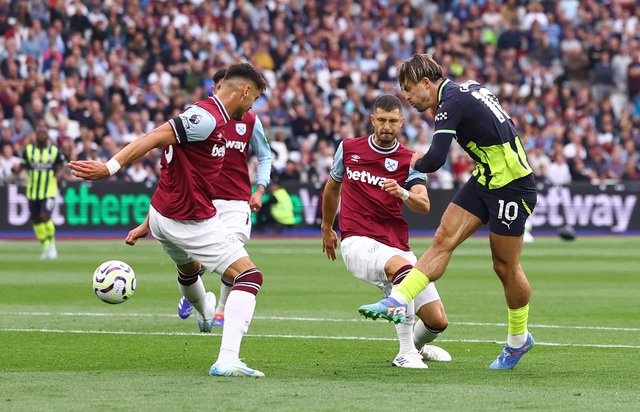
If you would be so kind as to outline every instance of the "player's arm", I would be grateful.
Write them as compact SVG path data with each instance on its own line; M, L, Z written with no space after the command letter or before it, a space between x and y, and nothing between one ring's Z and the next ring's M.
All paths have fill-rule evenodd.
M253 193L249 201L250 208L254 213L260 210L262 206L262 197L270 181L270 175L272 163L271 149L266 138L263 126L259 118L256 117L252 135L250 139L250 144L258 160L258 166L256 182L257 191Z
M143 156L152 149L158 147L162 147L178 143L175 130L169 122L165 122L164 124L150 132L140 136L121 150L111 159L106 163L95 161L73 161L69 162L69 166L72 170L72 174L77 177L89 180L96 180L104 178L114 174L123 166L127 165Z
M405 187L400 186L395 179L386 179L382 185L381 189L385 191L390 195L402 199L409 208L416 213L427 214L430 210L430 202L426 186L426 176L410 168L410 173L405 184Z
M150 232L149 217L148 213L144 222L137 227L131 230L127 235L125 239L125 243L129 245L135 245L138 239L146 237Z
M405 200L405 204L413 211L417 213L424 214L428 214L430 211L430 201L427 189L425 180L416 179L411 181L407 183L407 186L411 188L408 191L409 197Z
M327 254L328 259L332 260L336 260L336 252L338 241L337 233L333 229L334 224L339 204L342 178L344 173L343 154L343 147L341 143L335 154L330 176L324 188L322 204L322 221L321 226L323 245L323 253Z
M19 162L15 162L13 166L12 167L12 173L16 175L26 168L28 163L29 163L29 160L27 152L27 148L26 147L23 151L22 155Z
M436 112L434 130L432 144L426 154L419 152L413 154L411 162L411 167L417 171L424 173L431 173L436 171L442 167L446 161L449 153L449 149L453 139L456 135L456 131L458 126L462 120L465 112L464 108L455 100L451 99L442 103Z

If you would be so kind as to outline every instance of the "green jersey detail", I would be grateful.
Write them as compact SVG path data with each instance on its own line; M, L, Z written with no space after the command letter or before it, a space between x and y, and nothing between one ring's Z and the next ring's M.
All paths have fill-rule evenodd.
M466 147L476 162L476 167L473 173L479 183L491 189L495 189L503 187L513 181L531 174L532 170L528 163L525 152L519 137L515 137L514 144L508 142L500 145L486 146L478 146L473 142L469 142Z
M61 159L59 155L59 150L56 146L50 145L44 148L38 148L36 145L30 144L25 149L23 160L26 163L28 171L28 179L26 191L27 198L30 200L41 200L55 197L58 187L57 181L55 175L55 166L62 163Z

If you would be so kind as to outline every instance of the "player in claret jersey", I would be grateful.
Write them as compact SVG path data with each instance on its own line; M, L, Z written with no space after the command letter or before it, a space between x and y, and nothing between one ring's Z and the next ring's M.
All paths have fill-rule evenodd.
M430 209L425 175L414 170L409 166L413 152L400 144L396 137L404 122L400 99L391 95L381 95L374 102L371 120L374 130L373 135L344 140L336 152L329 179L324 190L322 228L323 250L330 260L335 260L338 238L333 226L337 210L340 205L339 225L341 232L341 252L347 269L355 276L382 289L386 295L396 288L417 261L416 256L411 251L408 244L408 226L402 215L403 202L414 212L426 214ZM448 325L444 307L433 283L414 298L406 309L388 315L393 318L407 319L402 323L396 325L400 346L399 352L392 363L393 366L408 368L428 368L423 360L450 361L450 355L441 348L426 344L434 340ZM414 313L420 318L414 327Z
M222 166L226 148L225 128L230 119L241 120L267 86L261 74L248 63L240 63L229 67L224 82L216 95L193 105L180 114L149 133L139 137L119 152L106 163L91 161L76 161L68 163L74 175L85 179L96 180L115 174L121 167L141 157L154 147L163 147L161 177L151 201L149 221L153 236L158 240L177 266L179 289L197 311L199 328L203 332L210 332L213 326L215 309L215 294L206 291L201 276L205 270L221 273L228 279L232 279L233 287L226 304L226 318L218 358L208 373L213 376L238 376L263 377L263 373L247 366L239 357L240 345L251 321L263 276L250 259L242 242L222 224L212 203L216 195L214 184Z
M434 113L435 127L432 144L428 152L413 154L412 165L416 170L427 173L434 172L445 163L451 142L455 138L462 147L476 162L476 167L470 179L457 193L443 215L432 244L399 286L388 299L371 305L364 305L358 310L366 317L386 317L387 312L400 310L423 290L443 275L455 248L485 224L489 225L489 237L494 270L502 283L508 308L508 329L507 342L497 359L490 365L490 369L512 369L527 351L533 347L534 341L527 329L529 307L530 285L520 263L526 220L536 205L537 193L534 178L523 147L514 124L497 99L487 88L472 80L456 83L444 78L441 66L428 54L416 54L398 67L398 81L405 97L420 113L428 109Z
M252 225L251 220L251 213L257 213L262 207L262 196L270 181L270 176L272 160L271 150L265 135L263 126L259 118L251 112L247 112L241 121L230 120L225 129L225 136L227 140L223 166L215 182L216 198L213 203L223 224L245 244L250 238ZM220 293L213 326L224 326L224 311L227 299L232 287L231 281L222 275ZM252 188L248 166L249 148L256 154L258 161L258 166L256 182L256 191L252 194ZM188 318L191 313L192 307L188 300L182 297L178 305L179 316L184 319ZM213 75L214 91L219 90L226 73L226 68L218 71ZM128 238L137 236L132 230Z

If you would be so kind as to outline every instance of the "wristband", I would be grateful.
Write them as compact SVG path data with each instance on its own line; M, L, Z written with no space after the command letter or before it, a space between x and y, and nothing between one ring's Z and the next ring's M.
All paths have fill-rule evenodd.
M407 189L403 189L403 193L401 197L400 197L403 202L406 202L409 198L410 195L408 190Z
M106 162L106 166L109 172L110 176L112 176L120 170L121 166L120 164L115 158L111 158L110 160Z

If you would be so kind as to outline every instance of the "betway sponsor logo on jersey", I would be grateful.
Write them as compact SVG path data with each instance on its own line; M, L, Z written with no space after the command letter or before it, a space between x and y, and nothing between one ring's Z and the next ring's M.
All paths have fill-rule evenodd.
M245 150L247 144L246 142L238 141L227 140L226 144L226 148L229 149L235 149L242 152Z
M346 176L349 180L358 181L376 186L382 186L386 178L373 175L367 171L352 171L348 166L346 169Z

